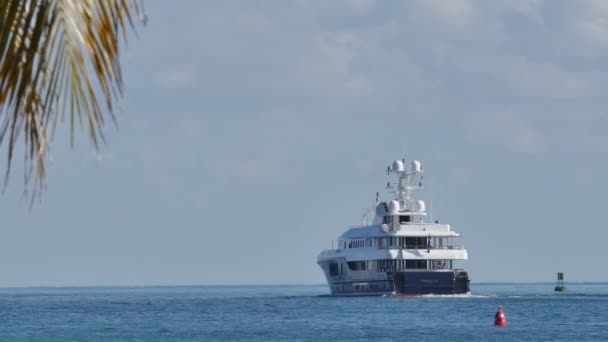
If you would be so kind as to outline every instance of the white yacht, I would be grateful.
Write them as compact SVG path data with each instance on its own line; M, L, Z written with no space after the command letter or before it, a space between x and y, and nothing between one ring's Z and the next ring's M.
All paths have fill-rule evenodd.
M426 213L425 201L414 199L413 192L422 188L423 172L420 162L415 160L407 165L405 159L396 161L387 168L387 174L395 176L394 181L387 184L388 189L396 194L396 198L389 202L379 202L377 193L375 208L370 209L364 216L362 226L352 227L340 236L336 249L324 250L318 255L318 263L325 275L332 294L337 295L383 295L464 294L470 292L468 273L455 267L458 260L468 260L467 251L461 246L453 244L453 240L459 238L460 234L452 231L449 224L425 221Z

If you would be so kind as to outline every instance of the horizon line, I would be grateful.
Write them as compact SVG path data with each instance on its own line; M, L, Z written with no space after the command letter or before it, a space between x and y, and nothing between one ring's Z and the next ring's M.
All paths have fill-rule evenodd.
M139 284L141 285L134 284L88 285L26 285L4 286L0 285L0 290L15 289L37 289L70 288L162 288L181 287L185 288L206 287L293 287L302 286L302 287L325 286L329 286L325 283L260 283L258 284L245 283L241 284ZM550 285L555 284L555 281L524 281L520 282L514 281L485 281L471 284L471 286L480 285ZM608 281L568 281L564 284L579 285L608 285Z

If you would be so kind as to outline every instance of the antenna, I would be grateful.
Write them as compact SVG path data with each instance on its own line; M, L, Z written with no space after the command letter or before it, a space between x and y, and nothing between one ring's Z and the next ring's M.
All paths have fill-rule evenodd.
M412 192L423 188L421 163L416 160L411 161L411 166L405 164L405 157L401 160L396 160L393 164L392 168L387 169L389 174L395 174L397 179L393 182L389 181L386 187L397 195L396 200L403 205L406 203L408 208L414 208L415 204L415 200L412 195Z
M378 203L379 199L379 192L377 192L376 195L376 203Z

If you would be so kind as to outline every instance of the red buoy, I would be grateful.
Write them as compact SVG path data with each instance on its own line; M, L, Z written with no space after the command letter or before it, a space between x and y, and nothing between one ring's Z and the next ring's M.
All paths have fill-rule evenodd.
M495 320L494 325L497 326L506 326L506 317L503 311L502 306L500 306L499 305L498 310L495 315Z

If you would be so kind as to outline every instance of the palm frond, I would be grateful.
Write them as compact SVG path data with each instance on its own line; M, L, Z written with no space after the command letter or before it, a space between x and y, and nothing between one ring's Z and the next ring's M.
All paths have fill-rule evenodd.
M103 129L108 118L114 119L114 101L123 94L123 82L119 58L121 42L126 42L128 28L134 28L133 19L136 15L143 15L143 10L136 0L0 0L0 143L7 143L7 163L4 184L8 181L16 145L22 135L26 152L25 159L25 178L26 188L32 184L36 194L46 186L46 170L45 165L52 133L59 119L69 117L72 144L76 123L87 131L91 141L96 149L104 140Z

